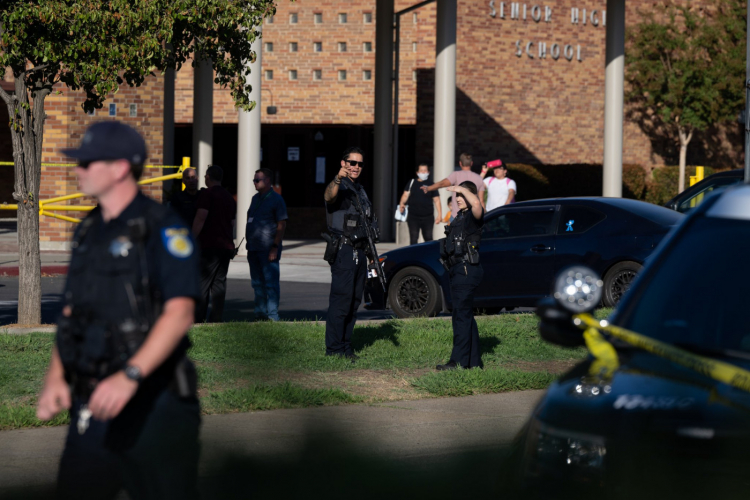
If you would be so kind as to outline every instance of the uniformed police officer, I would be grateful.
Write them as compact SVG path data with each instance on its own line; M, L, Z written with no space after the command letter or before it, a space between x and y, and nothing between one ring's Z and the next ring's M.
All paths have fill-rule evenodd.
M477 195L477 189L473 181L466 181L457 186L452 186L445 188L454 193L459 210L452 222L446 229L446 238L441 241L441 261L449 274L452 303L453 349L450 359L446 364L436 366L437 370L451 370L459 367L466 368L482 367L478 329L473 313L473 296L483 277L483 270L479 260L478 250L481 238L484 211L480 200Z
M77 174L81 191L96 198L99 206L77 227L72 243L72 255L65 290L65 306L58 325L57 338L36 413L41 420L49 420L66 407L70 409L71 422L58 474L58 496L64 498L112 499L124 487L132 499L195 498L200 415L196 392L195 370L185 356L190 343L185 335L192 324L195 300L199 297L198 261L194 243L186 224L176 213L141 194L137 185L147 156L145 142L137 131L117 121L96 123L86 131L79 149L65 150L66 155L78 159Z
M340 165L340 170L334 179L326 188L324 196L326 204L329 236L326 258L331 265L332 279L326 325L326 354L343 356L354 361L358 359L352 347L351 338L357 315L357 311L362 300L367 272L367 259L365 250L367 242L364 225L369 224L378 233L372 206L363 187L357 181L361 174L363 166L363 151L357 147L351 147L344 152ZM364 212L360 213L357 207L357 196Z

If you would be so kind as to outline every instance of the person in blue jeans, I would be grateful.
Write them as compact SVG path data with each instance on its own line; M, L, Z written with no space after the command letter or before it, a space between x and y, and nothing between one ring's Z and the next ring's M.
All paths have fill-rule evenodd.
M278 310L280 297L280 288L279 284L280 268L279 263L282 250L282 241L288 217L285 203L282 197L272 189L272 171L267 168L256 170L253 181L258 192L253 196L247 215L246 235L247 239L247 256L250 269L251 282L255 295L255 320L279 320Z

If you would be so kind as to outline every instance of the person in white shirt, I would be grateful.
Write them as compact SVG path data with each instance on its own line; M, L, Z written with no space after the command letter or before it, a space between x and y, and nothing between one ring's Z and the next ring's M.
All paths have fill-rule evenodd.
M502 163L493 169L493 176L486 177L489 170L486 164L482 166L481 176L486 187L487 193L486 208L487 212L515 201L515 197L517 193L517 189L515 181L507 177L507 167Z

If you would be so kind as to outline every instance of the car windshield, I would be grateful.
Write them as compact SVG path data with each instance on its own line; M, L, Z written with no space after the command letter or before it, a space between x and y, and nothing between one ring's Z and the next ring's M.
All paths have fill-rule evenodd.
M747 254L750 247L750 221L703 217L696 220L668 254L661 256L657 268L642 277L647 281L637 284L632 302L628 301L617 322L620 326L665 342L688 345L709 350L729 350L750 352L750 312L748 306L750 295L750 259Z
M739 183L742 179L738 177L715 178L712 182L696 192L691 194L687 197L679 201L676 210L682 213L685 213L701 204L705 197L713 191L720 188Z

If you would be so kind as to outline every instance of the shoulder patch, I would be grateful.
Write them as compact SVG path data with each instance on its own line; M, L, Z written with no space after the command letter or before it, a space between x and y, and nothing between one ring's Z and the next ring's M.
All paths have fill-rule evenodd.
M162 242L167 251L173 256L179 259L185 259L192 255L194 250L194 246L191 240L188 229L183 227L169 227L161 230Z

